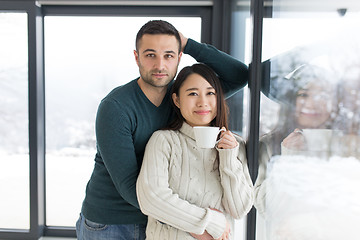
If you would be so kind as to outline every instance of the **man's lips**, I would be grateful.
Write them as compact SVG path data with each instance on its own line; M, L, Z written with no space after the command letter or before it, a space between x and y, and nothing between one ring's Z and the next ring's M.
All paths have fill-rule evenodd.
M168 75L165 73L155 73L151 75L155 76L153 77L160 78L165 77Z

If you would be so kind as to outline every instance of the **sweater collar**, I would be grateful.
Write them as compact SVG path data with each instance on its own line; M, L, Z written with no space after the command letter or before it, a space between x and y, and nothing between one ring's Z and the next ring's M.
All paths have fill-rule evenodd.
M191 138L195 140L195 136L194 134L193 127L188 124L185 122L183 122L183 124L181 128L178 130L182 133Z

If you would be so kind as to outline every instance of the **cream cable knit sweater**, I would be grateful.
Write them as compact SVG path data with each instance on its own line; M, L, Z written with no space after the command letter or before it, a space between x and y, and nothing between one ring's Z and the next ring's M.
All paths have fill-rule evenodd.
M148 240L178 240L194 239L188 232L202 234L205 230L215 238L219 238L225 229L226 219L231 224L233 233L233 218L239 219L248 213L253 204L253 185L249 174L245 152L245 143L240 137L236 137L240 145L233 149L201 149L196 146L192 127L185 123L179 131L158 131L153 134L147 145L141 170L137 182L137 194L140 207L143 213L149 216L146 234ZM210 208L219 209L221 213ZM217 158L217 151L219 155L219 162Z

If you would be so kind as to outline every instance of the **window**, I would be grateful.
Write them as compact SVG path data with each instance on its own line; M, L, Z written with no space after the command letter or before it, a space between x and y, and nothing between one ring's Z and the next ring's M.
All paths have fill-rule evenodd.
M133 53L136 34L142 25L153 18L145 17L93 17L45 16L45 67L46 89L46 206L47 226L74 226L79 215L84 197L86 184L93 169L95 152L95 133L94 129L96 112L101 99L115 87L126 83L138 77L138 70ZM199 42L201 35L201 17L174 17L170 18L160 17L170 22L181 32ZM196 61L189 56L183 55L179 69L192 64Z
M0 203L0 228L17 229L29 229L30 225L29 220L29 155L28 89L28 72L27 17L27 13L4 12L0 12L0 119L0 190L1 194Z
M286 11L285 6L273 10L273 18L265 18L263 32L263 62L268 61L271 65L265 80L269 86L269 92L264 92L261 98L260 116L259 174L256 185L256 206L258 211L257 224L257 239L307 239L312 238L327 239L344 238L351 239L360 235L355 223L359 221L360 180L359 143L359 122L358 93L360 89L360 69L359 46L360 34L354 30L360 21L360 16L358 12L325 9L326 5L311 8L311 12Z

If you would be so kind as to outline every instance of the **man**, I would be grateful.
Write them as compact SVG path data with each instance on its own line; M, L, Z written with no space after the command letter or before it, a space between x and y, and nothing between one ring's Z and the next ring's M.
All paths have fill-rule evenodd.
M145 232L147 217L141 213L136 196L136 181L141 165L146 144L153 132L167 125L172 117L171 97L169 93L183 52L191 55L199 62L207 64L214 69L222 81L223 88L227 95L235 93L239 89L246 85L248 77L247 67L239 61L209 45L198 43L179 34L177 30L168 22L157 20L146 23L139 31L136 38L135 60L139 68L140 77L111 91L101 102L97 114L96 125L97 150L93 173L88 183L80 217L77 223L77 235L79 240L125 239L145 239Z

